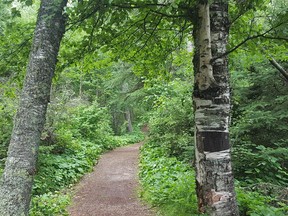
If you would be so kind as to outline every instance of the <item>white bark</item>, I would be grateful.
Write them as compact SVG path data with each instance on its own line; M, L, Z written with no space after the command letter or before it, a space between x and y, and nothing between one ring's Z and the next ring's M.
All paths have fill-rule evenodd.
M209 8L209 4L199 4L198 10L198 14L201 20L201 23L199 31L199 51L200 57L199 66L200 70L198 74L197 72L196 78L199 85L199 89L201 90L205 90L209 88L212 83L215 83L215 78L214 80L212 66L210 62L212 58L211 47L210 26Z
M195 80L193 97L195 114L195 156L197 192L199 211L214 216L226 216L238 215L238 211L235 196L231 162L229 136L230 102L230 95L227 56L223 56L212 63L212 59L226 52L227 38L228 40L227 10L228 6L226 0L214 0L211 6L207 1L200 0L197 6L197 19L194 24L194 31L193 35L195 43L194 69L195 73Z

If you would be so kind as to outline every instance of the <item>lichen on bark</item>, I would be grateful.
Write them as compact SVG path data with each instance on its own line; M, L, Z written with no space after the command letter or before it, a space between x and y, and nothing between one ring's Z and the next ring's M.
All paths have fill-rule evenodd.
M36 162L41 132L44 126L47 106L50 96L50 91L52 79L56 65L60 42L63 36L65 29L65 19L63 14L63 10L68 0L42 0L39 11L32 45L24 85L20 99L19 107L15 118L4 171L0 183L0 215L7 216L16 216L28 215L33 181L33 178L36 172Z

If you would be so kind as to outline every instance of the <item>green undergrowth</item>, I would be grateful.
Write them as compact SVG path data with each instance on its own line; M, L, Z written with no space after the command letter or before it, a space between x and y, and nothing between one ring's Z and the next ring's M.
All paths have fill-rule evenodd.
M30 209L30 216L42 216L55 215L68 216L67 207L71 202L71 193L67 193L63 191L57 192L59 191L54 191L56 192L49 192L41 195L37 195L33 196L32 203L31 202L32 207Z
M59 215L63 216L68 215L67 208L71 200L71 189L73 185L79 181L84 174L92 171L93 167L97 162L101 154L117 147L138 142L144 139L144 135L137 129L132 133L119 136L114 136L111 126L111 121L112 117L107 108L99 106L97 102L90 103L86 101L79 99L72 100L65 103L61 100L56 98L50 104L47 112L46 123L41 136L36 173L34 180L32 198L29 216L55 216ZM2 175L12 127L12 119L13 113L5 110L7 106L0 106L0 128L3 133L0 136L0 176Z
M190 215L197 215L197 204L195 190L195 175L190 166L179 161L174 157L167 157L163 149L152 143L146 143L141 149L140 170L139 175L142 188L141 195L142 198L153 206L157 207L161 214L169 216L175 215L179 216Z
M113 148L141 141L145 137L141 134L136 132L131 134L109 138L110 143L108 148L102 145L96 145L91 142L83 141L78 145L74 143L74 149L67 149L61 155L51 152L51 148L41 146L38 165L38 172L35 178L32 202L30 212L30 216L44 216L59 215L63 216L68 215L67 208L71 201L72 196L71 187L80 180L81 177L85 174L92 171L93 167L102 153Z
M276 199L269 196L265 196L260 193L256 191L252 191L246 188L244 188L240 186L240 182L239 182L235 185L237 185L236 189L238 205L240 211L240 215L243 216L286 216L288 213L288 208L286 204Z
M141 150L140 170L139 174L142 190L140 194L143 199L158 209L161 215L170 216L186 216L197 215L197 201L195 191L195 174L191 166L186 163L181 162L174 157L169 157L163 149L154 143L145 143ZM241 182L236 181L237 200L241 216L282 216L287 215L288 209L286 204L276 199L269 196L265 196L257 192L241 186Z
M137 142L144 139L144 135L139 131L121 136L114 136L111 127L110 116L106 108L101 107L95 102L89 105L80 105L75 107L71 106L66 111L62 112L57 111L59 104L52 105L48 113L48 117L46 125L41 138L41 144L39 150L39 156L37 166L37 173L35 177L31 207L30 216L47 216L68 215L66 208L70 203L71 197L70 189L74 184L78 182L83 175L91 171L102 153L117 147Z

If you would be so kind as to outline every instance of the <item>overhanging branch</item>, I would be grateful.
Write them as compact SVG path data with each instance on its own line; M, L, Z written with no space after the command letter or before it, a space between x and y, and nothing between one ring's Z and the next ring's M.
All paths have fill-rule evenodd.
M285 70L272 56L270 60L269 58L269 62L283 75L287 82L288 80L288 71Z
M248 41L258 38L263 37L267 36L265 35L267 34L273 30L286 23L282 22L277 25L273 27L272 27L266 31L261 34L250 36L249 36L237 45L231 49L224 53L219 56L217 56L211 59L211 63L215 62L215 60L216 60L231 53L237 49Z

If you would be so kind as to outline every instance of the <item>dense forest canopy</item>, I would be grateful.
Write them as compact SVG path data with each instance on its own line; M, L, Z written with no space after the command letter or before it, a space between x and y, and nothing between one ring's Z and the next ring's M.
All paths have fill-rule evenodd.
M161 213L175 215L180 212L184 215L203 213L217 215L212 204L204 198L205 191L212 191L214 183L219 186L222 180L215 177L215 182L209 182L210 178L201 187L202 175L209 176L209 166L216 166L217 172L211 175L219 175L221 164L230 164L230 156L225 155L223 160L214 164L216 158L206 153L229 151L231 145L232 166L235 179L238 207L241 215L287 215L288 152L287 101L288 74L287 67L288 26L287 1L283 0L217 0L211 1L197 0L137 0L124 2L120 0L89 0L67 1L34 1L30 0L10 1L0 1L0 174L3 174L13 127L13 118L16 125L24 95L21 88L28 89L29 69L33 72L32 59L38 48L53 48L55 59L50 61L51 73L47 79L52 81L51 89L47 87L47 112L43 110L43 130L37 132L40 144L37 164L31 175L34 181L29 215L65 215L65 208L69 203L69 196L60 192L71 184L77 182L82 175L89 171L102 152L142 138L139 127L149 126L149 139L141 154L140 176L143 189L143 198L154 205L162 207ZM236 211L225 214L238 216L234 192L233 175L227 189L232 201L227 205ZM57 30L60 25L52 26L63 18L63 29ZM46 40L52 45L44 47L45 34L52 36ZM213 160L203 163L201 154ZM171 170L170 177L160 166ZM225 140L230 126L230 141ZM59 53L55 46L61 42ZM44 62L38 69L43 72ZM28 215L29 199L25 210ZM57 208L52 206L53 202L57 203ZM60 35L56 43L55 35ZM39 90L44 86L39 82ZM36 44L38 35L40 43ZM216 140L220 140L217 148ZM196 173L191 169L196 167Z

